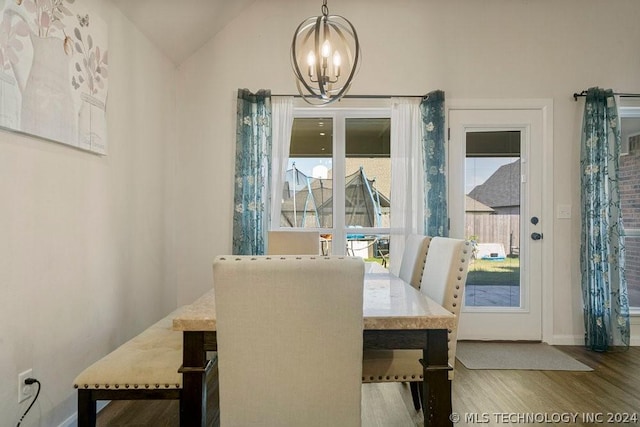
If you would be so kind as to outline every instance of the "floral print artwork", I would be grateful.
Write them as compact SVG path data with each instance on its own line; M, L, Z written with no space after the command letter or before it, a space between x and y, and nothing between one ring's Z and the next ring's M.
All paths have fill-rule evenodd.
M423 158L425 171L424 180L425 197L424 218L424 225L425 235L434 236L448 236L448 221L446 175L445 164L446 160L445 149L445 95L443 91L433 91L426 95L421 104L423 124L423 150L424 154Z
M628 346L630 334L629 317L629 307L624 265L625 259L624 230L620 205L618 173L620 148L620 123L615 98L611 90L592 88L587 91L585 104L582 135L580 168L581 174L581 204L582 230L580 263L581 267L585 330L585 346L595 351L605 351L611 346Z
M271 164L271 106L270 91L263 90L254 95L247 89L238 90L234 198L232 254L237 255L263 255L265 251L265 242L264 238L268 223L265 208L268 204Z
M78 0L10 0L0 3L0 126L105 155L107 148L106 123L106 110L108 70L107 28L105 23L86 8L88 3Z

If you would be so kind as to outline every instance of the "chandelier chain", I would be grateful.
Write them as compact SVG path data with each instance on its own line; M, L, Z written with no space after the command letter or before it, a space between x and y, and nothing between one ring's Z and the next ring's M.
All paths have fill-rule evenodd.
M327 0L323 0L323 4L321 8L322 13L325 18L328 16L329 10L328 12Z

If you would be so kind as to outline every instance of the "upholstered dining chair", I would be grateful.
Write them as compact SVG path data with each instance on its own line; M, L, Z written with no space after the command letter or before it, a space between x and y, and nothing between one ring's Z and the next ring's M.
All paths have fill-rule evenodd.
M406 240L398 276L406 282L410 283L414 288L419 289L429 248L431 237L414 234L410 234Z
M456 315L456 326L449 331L448 361L452 369L449 373L449 387L454 376L455 357L458 321L471 253L471 248L469 242L458 239L439 237L433 237L430 242L421 283L420 291ZM419 388L419 383L423 378L423 366L418 362L423 356L421 350L373 350L363 352L363 382L410 382L416 411L420 409Z
M306 230L276 231L268 231L267 252L268 255L318 255L320 252L320 233L317 231Z
M222 427L247 426L361 426L361 380L363 333L363 296L364 262L358 257L319 257L298 255L294 257L238 256L218 257L213 264L219 371L220 418Z

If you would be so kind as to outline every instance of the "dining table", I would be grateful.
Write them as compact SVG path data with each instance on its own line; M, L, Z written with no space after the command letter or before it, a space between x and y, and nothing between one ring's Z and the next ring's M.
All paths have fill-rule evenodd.
M424 372L422 402L425 426L453 426L450 416L452 412L451 387L447 374L451 368L448 363L448 330L455 326L455 315L410 285L376 263L366 262L365 267L363 301L363 350L378 349L422 349ZM207 358L207 351L217 351L215 297L214 289L211 289L190 305L185 306L173 320L173 330L183 331L183 362L179 371L183 378L180 402L180 425L204 427L207 419L207 388L206 375L213 361Z

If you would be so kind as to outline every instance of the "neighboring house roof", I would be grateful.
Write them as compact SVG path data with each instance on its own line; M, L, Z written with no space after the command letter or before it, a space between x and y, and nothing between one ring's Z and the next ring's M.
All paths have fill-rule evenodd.
M519 159L511 163L504 165L499 168L482 184L475 187L467 196L494 209L502 207L520 206L520 161Z
M495 213L495 210L488 206L468 196L465 196L465 212L486 213Z

